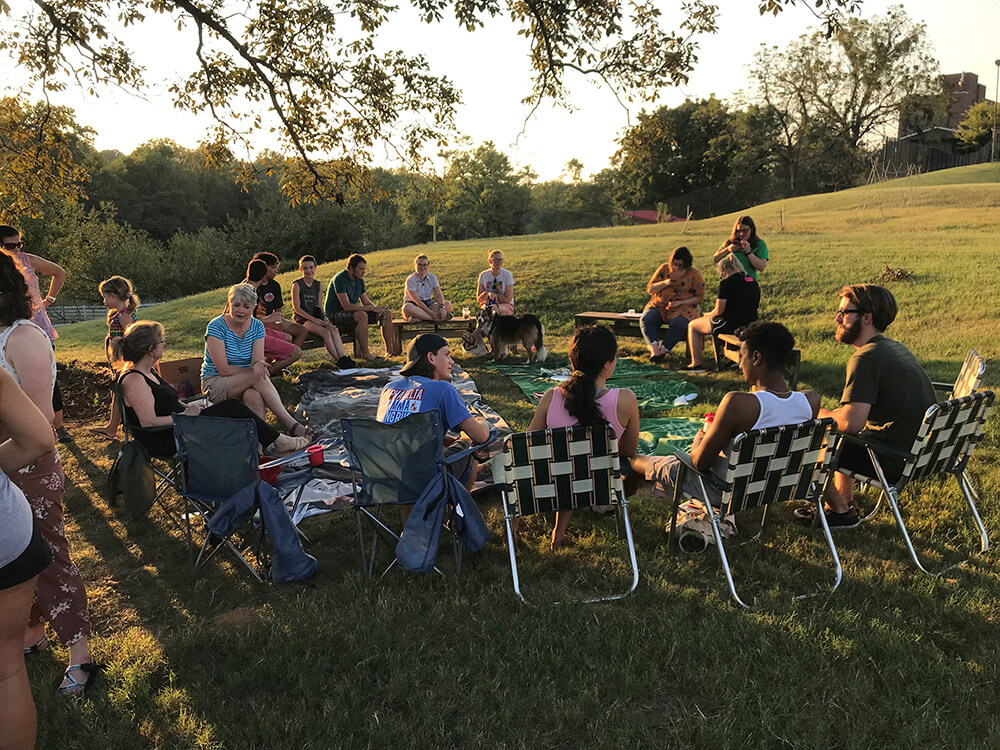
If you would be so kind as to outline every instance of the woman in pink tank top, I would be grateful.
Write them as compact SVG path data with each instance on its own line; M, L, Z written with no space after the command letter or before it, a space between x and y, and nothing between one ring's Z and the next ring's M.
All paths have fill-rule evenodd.
M606 381L613 374L617 360L617 341L611 330L602 325L579 328L570 342L569 357L573 371L572 376L558 387L551 389L544 394L529 426L530 431L571 426L576 424L589 425L606 422L611 425L618 439L619 455L626 470L638 447L639 417L636 397L630 389L606 389ZM572 511L557 512L551 539L551 549L557 550L566 543L566 532Z

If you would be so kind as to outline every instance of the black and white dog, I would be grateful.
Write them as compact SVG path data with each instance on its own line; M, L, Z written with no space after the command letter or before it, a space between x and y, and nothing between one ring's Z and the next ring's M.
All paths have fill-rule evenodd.
M477 318L479 324L478 331L489 343L495 362L507 357L508 346L521 344L528 355L528 362L536 361L544 362L548 356L543 344L543 328L538 318L530 314L518 316L498 315L491 305L479 310Z

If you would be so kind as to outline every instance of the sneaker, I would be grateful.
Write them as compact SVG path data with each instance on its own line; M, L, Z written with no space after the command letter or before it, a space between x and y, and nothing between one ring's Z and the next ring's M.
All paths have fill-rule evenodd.
M679 371L691 373L704 373L704 368L700 365L694 365L690 364L679 368Z
M357 368L357 364L349 357L345 355L340 358L336 362L338 369L352 369Z
M591 505L590 507L591 511L597 515L605 518L614 517L616 513L616 507L613 505Z
M830 510L825 511L827 523L831 530L851 529L856 528L861 524L860 516L854 508L842 513L837 513ZM801 507L793 511L793 516L797 522L803 525L811 526L815 520L816 506L810 505Z
M65 426L62 426L56 430L56 434L58 441L64 443L68 443L73 442L73 438L68 431Z

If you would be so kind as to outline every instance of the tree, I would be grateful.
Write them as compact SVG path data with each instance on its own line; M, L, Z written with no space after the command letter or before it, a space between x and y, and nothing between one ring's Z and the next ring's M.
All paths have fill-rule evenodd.
M964 150L975 151L992 143L995 120L995 103L988 100L984 100L970 107L957 129L957 135Z
M42 102L24 109L16 98L5 97L0 100L0 203L0 222L17 223L21 217L36 217L42 214L45 202L53 198L77 199L83 196L86 173L79 163L80 150L89 146L93 132L75 123L70 108L52 107Z
M443 187L443 203L439 221L451 239L500 236L521 233L521 216L530 206L530 191L527 185L531 176L525 171L514 173L507 156L497 150L492 142L487 142L470 151L454 151L443 154L449 160Z
M4 25L0 44L37 86L55 96L74 80L93 93L112 85L141 92L146 86L128 31L151 16L166 14L196 42L194 55L186 61L189 70L169 85L177 107L193 112L208 112L216 122L202 145L211 164L229 164L235 144L249 145L256 133L273 131L287 156L283 189L294 200L341 196L350 188L376 192L370 165L373 148L387 142L408 167L420 166L425 146L444 143L452 131L459 93L447 78L433 73L424 57L375 48L378 31L392 16L395 6L363 0L252 0L248 2L209 0L20 0L25 9L17 18L8 3L0 0L0 15ZM550 0L410 0L425 23L437 23L452 14L462 28L473 31L495 17L505 15L527 43L534 81L525 101L536 104L547 98L566 103L566 74L592 75L614 88L623 99L653 99L661 87L684 82L697 59L697 36L715 31L715 6L706 0L692 0L683 6L684 17L677 31L664 30L656 0L567 2ZM854 11L859 0L814 0L834 25L843 9ZM760 13L775 13L799 0L757 0ZM248 168L240 177L250 180L256 173Z
M751 71L757 102L775 112L781 137L781 155L787 171L790 191L794 194L820 185L828 188L843 187L853 179L853 168L843 168L857 161L866 138L897 122L902 106L922 96L932 96L940 92L938 65L927 42L925 25L911 22L901 6L892 6L884 16L848 19L830 39L823 30L804 36L784 50L765 48L758 53ZM803 170L809 170L812 182L803 179Z

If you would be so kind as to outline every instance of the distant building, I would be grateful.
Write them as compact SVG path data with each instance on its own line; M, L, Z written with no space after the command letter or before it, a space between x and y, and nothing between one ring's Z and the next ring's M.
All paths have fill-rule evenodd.
M897 138L902 139L917 137L921 142L951 144L957 140L955 133L958 127L972 106L986 100L986 86L978 82L978 74L963 71L962 73L944 75L943 79L951 91L951 105L947 118L938 118L921 124L919 132L912 123L900 120Z

